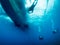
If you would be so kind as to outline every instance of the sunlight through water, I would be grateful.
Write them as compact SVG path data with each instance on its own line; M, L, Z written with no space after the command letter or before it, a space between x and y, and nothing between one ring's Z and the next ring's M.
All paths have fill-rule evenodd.
M41 20L43 17L46 16L46 15L49 16L49 15L47 15L49 11L50 12L52 9L54 5L54 0L38 0L37 5L35 6L33 13L28 14L27 18L28 18L28 22L32 23L32 22L40 22L40 21L43 21ZM26 1L26 8L30 7L34 1L34 0L31 0L29 1L29 0ZM30 2L30 1L32 1Z

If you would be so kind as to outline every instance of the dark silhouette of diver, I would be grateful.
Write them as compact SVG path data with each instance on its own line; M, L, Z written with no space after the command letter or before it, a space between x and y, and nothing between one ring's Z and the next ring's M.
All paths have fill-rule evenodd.
M39 0L34 0L34 1L30 8L28 8L28 12L31 11L33 13L34 8L36 5L38 1Z

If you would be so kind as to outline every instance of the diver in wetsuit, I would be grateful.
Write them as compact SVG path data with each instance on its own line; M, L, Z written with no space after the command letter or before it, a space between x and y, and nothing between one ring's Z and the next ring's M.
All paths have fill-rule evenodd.
M29 11L27 12L32 11L32 14L35 6L36 6L36 5L38 1L39 0L34 0L33 4L31 6L28 10Z

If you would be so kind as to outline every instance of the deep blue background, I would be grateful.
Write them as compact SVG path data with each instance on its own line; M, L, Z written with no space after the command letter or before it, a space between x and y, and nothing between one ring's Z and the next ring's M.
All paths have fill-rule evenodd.
M28 30L24 31L23 31L19 28L14 25L14 23L7 18L6 19L6 15L2 10L3 13L0 14L0 44L1 42L6 43L17 43L24 44L28 44L32 45L30 44L35 45L39 45L37 44L46 45L56 45L60 44L60 8L59 4L60 4L59 1L60 0L57 1L58 3L55 7L54 5L54 10L53 8L52 13L50 17L43 22L40 22L42 23L38 26L39 25L29 24L30 28ZM53 18L54 24L54 29L52 29L52 25L51 21ZM41 26L41 30L42 28L41 32L38 31L38 27ZM43 38L43 40L39 40L39 36L42 36ZM57 32L55 33L53 33L53 30L57 30ZM0 7L0 9L1 9L1 8ZM1 11L0 10L0 12L1 12Z

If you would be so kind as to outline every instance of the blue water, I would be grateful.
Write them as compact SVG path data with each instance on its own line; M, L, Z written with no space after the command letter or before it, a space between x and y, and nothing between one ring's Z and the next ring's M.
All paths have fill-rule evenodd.
M36 14L38 14L39 12L38 9L35 8L34 12L32 14L29 14L29 15L32 15L32 18L30 16L27 16L28 17L28 22L29 22L29 29L25 31L23 31L22 30L14 25L14 22L7 15L3 9L0 4L0 43L4 42L3 43L20 43L22 45L23 44L25 45L25 44L29 44L29 45L38 45L41 44L41 45L57 45L60 44L60 6L59 6L59 2L58 2L59 0L56 1L56 3L54 4L54 7L51 9L51 11L50 11L45 15L45 13L43 13L44 14L40 13L41 14L45 16L42 16L40 17L38 15L36 16ZM40 39L39 37L42 36L43 39ZM45 11L44 9L43 11ZM36 11L38 11L38 13ZM54 30L55 32L53 32ZM41 10L42 11L42 10ZM35 15L35 16L34 15Z

